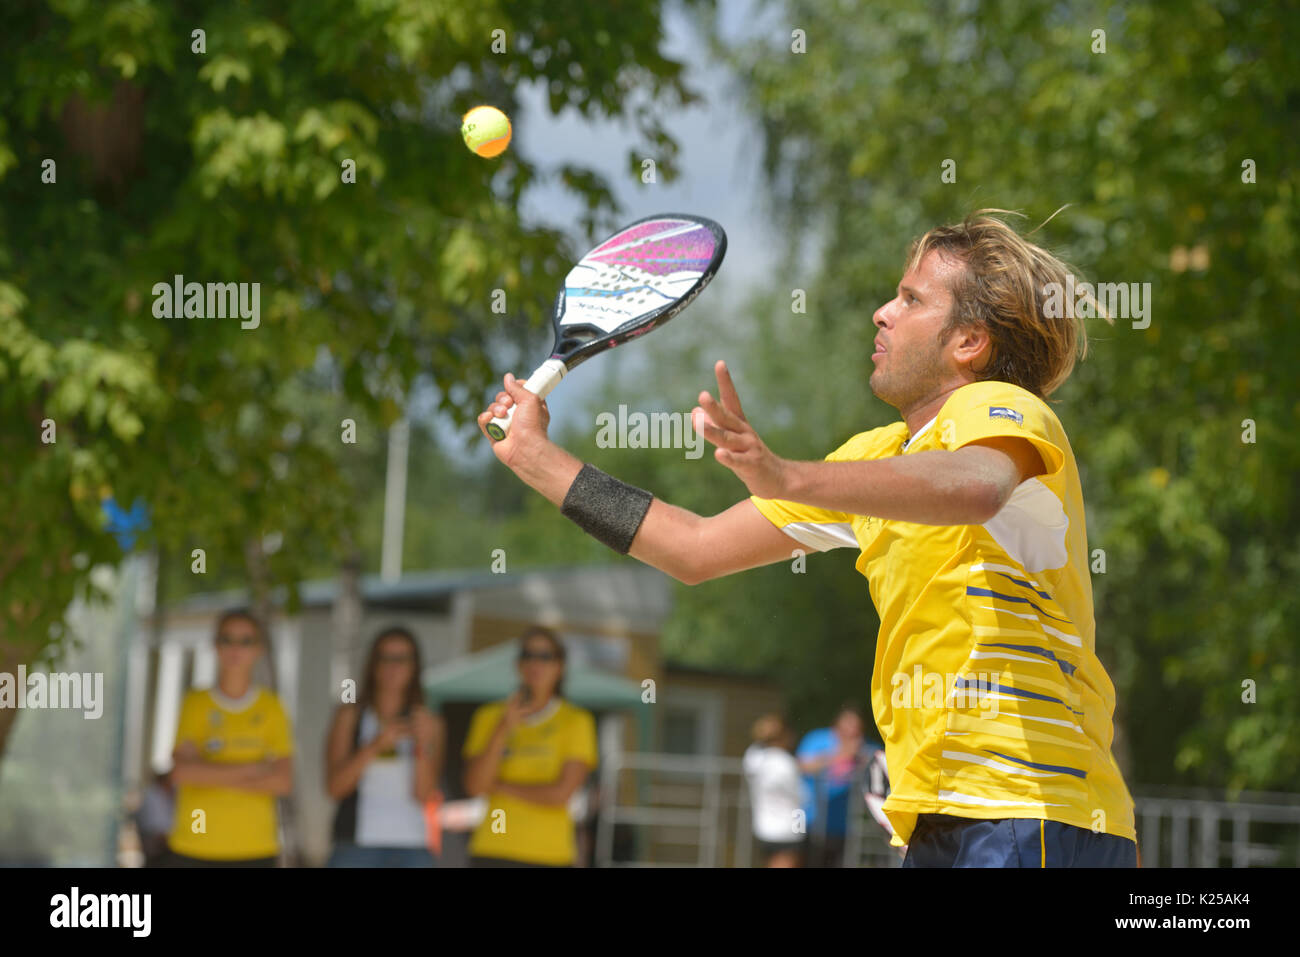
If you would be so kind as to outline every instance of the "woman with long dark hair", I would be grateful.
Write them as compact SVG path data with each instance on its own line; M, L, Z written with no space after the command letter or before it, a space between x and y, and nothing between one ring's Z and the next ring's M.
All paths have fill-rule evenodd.
M334 867L431 867L436 863L428 847L424 804L436 795L444 748L445 731L442 720L425 706L420 683L421 666L419 644L409 630L393 626L378 633L371 644L358 702L340 705L334 716L327 743L326 782L329 795L338 802L333 829L334 848L328 865Z
M482 705L474 714L463 751L466 762L464 785L470 796L487 795L488 813L473 835L469 848L472 866L573 866L576 852L574 825L568 810L569 801L597 764L597 746L594 720L591 713L562 699L567 651L552 630L534 625L520 639L517 666L521 687L505 701Z

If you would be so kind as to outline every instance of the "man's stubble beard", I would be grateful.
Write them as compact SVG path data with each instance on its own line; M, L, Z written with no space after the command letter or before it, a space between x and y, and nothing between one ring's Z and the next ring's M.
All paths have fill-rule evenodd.
M886 352L888 367L873 371L869 382L873 395L905 414L909 410L938 392L944 380L944 368L940 359L941 345L936 342L926 351L917 350L909 354Z

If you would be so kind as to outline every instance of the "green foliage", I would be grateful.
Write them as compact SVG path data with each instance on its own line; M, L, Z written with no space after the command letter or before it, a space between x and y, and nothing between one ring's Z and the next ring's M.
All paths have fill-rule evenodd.
M661 4L304 0L282 4L19 1L0 15L0 477L16 506L0 517L0 642L58 653L67 601L89 589L88 569L121 553L102 528L101 497L147 500L174 587L187 582L190 548L207 549L210 585L244 583L246 547L275 531L283 544L267 558L271 584L327 573L353 548L376 567L385 434L417 379L428 377L442 411L465 424L517 358L500 345L535 339L571 257L559 231L520 223L519 201L549 174L516 147L495 162L476 158L458 141L461 112L488 101L514 115L521 84L545 83L552 109L629 119L671 179L675 152L660 112L691 101L678 64L661 55ZM697 306L744 319L745 338L717 341L718 322L646 341L657 376L610 380L592 409L689 410L717 358L728 358L749 416L771 447L787 457L818 458L853 434L896 419L867 389L873 308L890 298L910 238L985 205L1024 210L1029 229L1072 204L1035 235L1099 281L1152 283L1151 326L1095 324L1088 358L1055 397L1083 474L1091 548L1105 550L1106 573L1094 575L1099 654L1116 681L1129 781L1288 789L1300 771L1299 643L1300 579L1300 402L1293 365L1300 348L1296 139L1300 129L1300 20L1293 7L1228 0L1113 2L789 0L764 7L771 32L717 52L737 70L762 131L771 206L790 239L788 266L750 303L720 294L725 275ZM786 563L678 592L665 649L677 659L780 675L798 723L820 723L841 697L864 698L876 621L848 554L810 555L798 588ZM413 429L406 567L477 567L505 547L511 567L609 560L609 555L493 462L472 464ZM595 448L593 426L559 438L587 461L706 515L743 498L745 490L707 455ZM260 282L262 321L154 318L152 288L179 273L191 281ZM600 229L615 208L609 186L596 172L566 166L550 174L583 200L583 228ZM340 443L342 419L357 421L357 445ZM506 291L508 314L489 311L492 289ZM807 53L790 52L793 28L807 33ZM44 160L57 161L58 183L41 182ZM792 289L806 293L807 313L791 312ZM196 28L206 31L207 53L191 52ZM57 424L57 443L41 442L45 419ZM944 161L956 161L956 184L941 181ZM491 52L495 29L504 30L507 53Z
M383 464L383 436L418 378L432 382L442 409L464 422L498 376L499 347L541 327L571 254L559 230L522 223L519 200L549 173L516 147L494 162L473 156L459 140L460 115L482 101L517 115L517 89L545 83L552 108L630 120L646 143L667 144L661 111L692 100L677 63L661 54L661 4L600 5L511 2L308 0L268 3L19 0L0 12L0 477L17 506L0 518L0 642L26 660L53 641L69 599L88 588L88 568L121 555L103 528L102 497L149 503L153 530L137 547L159 546L169 564L162 574L177 592L189 586L191 548L205 548L211 584L239 582L249 553L275 534L262 585L293 584L354 549L357 492ZM260 283L260 324L246 330L237 318L157 318L154 288L178 275L191 282ZM589 170L564 169L561 182L583 201L588 226L614 211L609 186ZM357 445L340 441L344 418L357 422ZM507 294L505 316L489 308L496 288ZM41 441L44 421L55 423L57 442Z
M1292 63L1300 26L1295 10L1248 3L928 3L829 3L796 1L769 8L781 30L725 53L741 75L764 127L766 164L792 244L811 238L823 252L817 276L795 270L774 283L773 310L794 286L809 290L809 316L784 316L791 330L766 361L765 382L788 382L790 415L818 430L827 421L837 429L817 451L877 422L879 404L863 400L873 309L890 296L909 239L982 206L1022 209L1034 227L1064 203L1074 204L1036 235L1100 281L1153 283L1151 327L1095 324L1090 356L1054 398L1084 475L1091 548L1106 550L1107 573L1094 575L1099 654L1116 679L1131 781L1291 788L1300 769L1300 700L1291 691L1300 661L1295 632L1300 525L1294 477L1300 469L1300 403L1293 364L1300 347L1296 307L1300 280L1291 263L1300 227L1300 174L1293 147L1300 117L1300 77ZM790 53L789 30L806 30L807 53ZM1204 246L1209 263L1187 267L1186 250ZM1258 684L1258 702L1242 703L1243 680ZM857 614L855 603L826 607L832 618ZM956 160L956 184L941 181L942 163ZM1242 181L1247 158L1258 166L1257 183ZM1246 418L1258 426L1255 444L1243 442ZM1093 52L1097 29L1106 31L1106 52Z

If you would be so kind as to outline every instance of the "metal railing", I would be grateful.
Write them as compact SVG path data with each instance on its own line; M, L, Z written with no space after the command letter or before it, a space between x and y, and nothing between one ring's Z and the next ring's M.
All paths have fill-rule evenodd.
M762 863L756 859L748 785L739 758L631 753L602 761L600 772L602 799L596 831L595 865L603 867L750 867ZM1142 867L1216 867L1300 866L1300 794L1244 792L1227 801L1221 792L1168 790L1135 795L1135 810ZM866 782L866 768L852 784L842 864L851 867L898 867L902 860L861 800ZM819 814L814 816L812 840L826 820L824 794ZM621 831L626 840L615 842Z
M1201 790L1170 790L1159 794L1135 795L1135 811L1142 867L1205 867L1300 866L1300 795L1270 792L1241 792L1231 801L1223 800L1220 793Z
M595 858L596 866L717 866L724 823L722 778L741 774L740 760L709 756L685 756L644 753L627 753L618 758L605 758L600 768L602 801L597 826ZM634 842L639 849L632 860L615 860L614 847L615 827L633 827L641 831ZM695 860L675 859L680 855L668 854L668 860L657 860L654 847L695 847ZM626 770L636 774L631 783L637 794L637 804L623 804L623 774Z
M728 866L747 867L756 865L749 789L740 759L711 756L685 756L650 753L628 753L619 758L606 758L600 767L602 803L597 824L595 862L600 867ZM846 866L898 866L899 856L860 800L850 800L842 863ZM615 855L616 829L635 831L632 854ZM814 815L814 841L827 818L823 793L819 815ZM865 768L850 786L850 795L861 795L867 772ZM630 791L636 793L636 804L622 803Z

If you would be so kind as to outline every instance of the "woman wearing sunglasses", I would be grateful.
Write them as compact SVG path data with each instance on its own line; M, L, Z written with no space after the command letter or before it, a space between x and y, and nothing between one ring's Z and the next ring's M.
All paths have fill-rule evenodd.
M280 851L276 797L287 796L292 788L292 733L288 717L277 695L253 684L253 667L266 649L265 631L257 618L244 609L223 613L216 627L218 674L214 688L189 691L183 700L173 756L172 779L177 788L174 824L168 839L169 853L164 863L171 866L274 866Z
M436 861L428 848L424 806L436 794L442 759L444 734L442 720L425 706L420 685L420 655L417 640L405 628L393 627L380 632L372 642L359 698L355 704L342 704L336 711L328 739L326 784L330 797L338 801L333 830L334 848L328 864L332 867L433 867Z
M574 864L576 849L574 826L567 806L597 764L597 745L594 720L591 713L562 699L566 656L564 646L552 630L534 625L521 637L517 668L522 685L506 701L483 705L475 712L463 750L466 761L464 784L470 796L486 795L488 811L470 841L471 866L565 867Z

